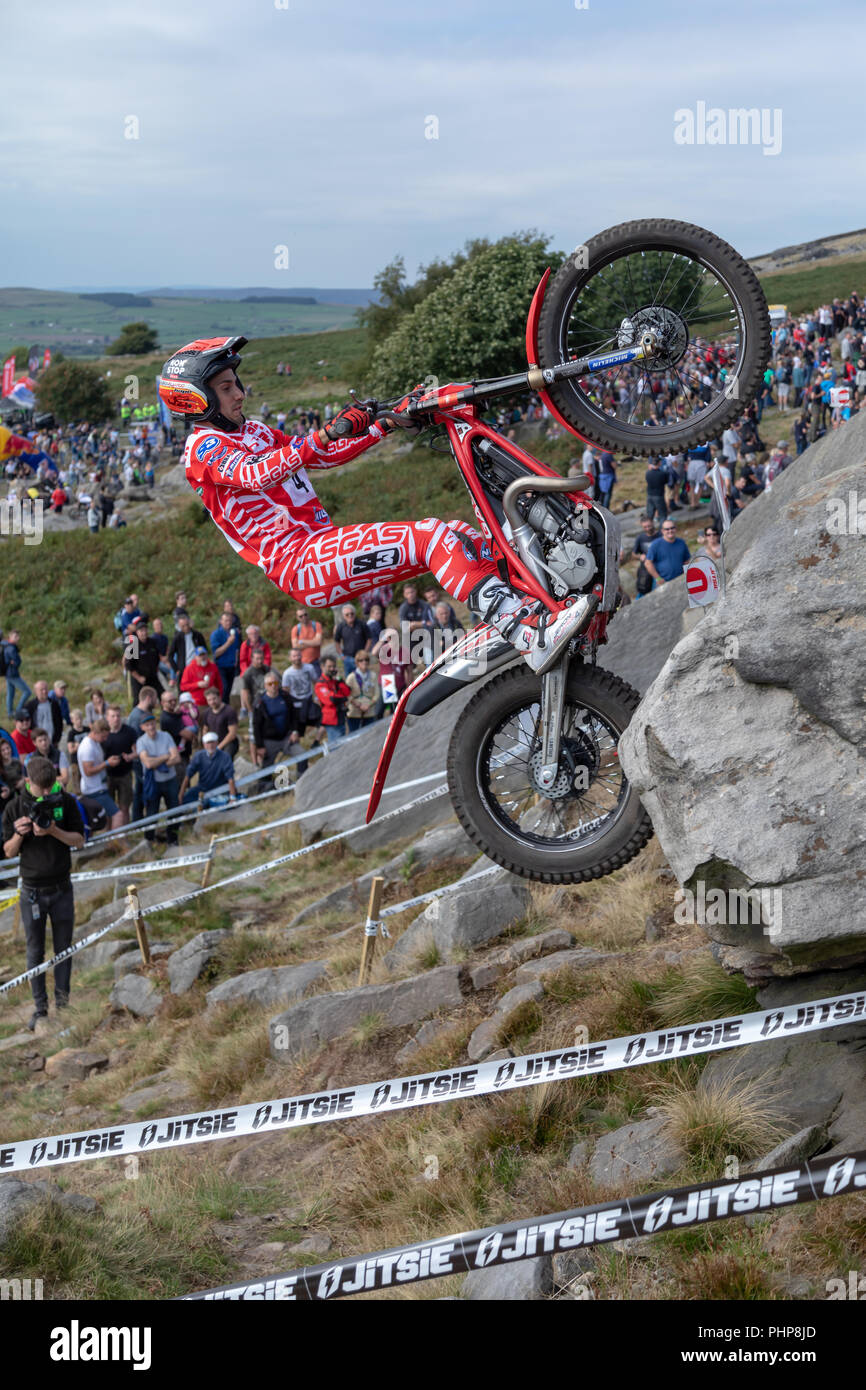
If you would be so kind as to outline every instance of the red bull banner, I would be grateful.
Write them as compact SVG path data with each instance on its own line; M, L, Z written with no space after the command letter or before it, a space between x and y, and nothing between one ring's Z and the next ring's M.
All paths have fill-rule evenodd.
M2 372L2 396L5 397L10 394L14 384L15 372L15 357L13 355L4 362Z

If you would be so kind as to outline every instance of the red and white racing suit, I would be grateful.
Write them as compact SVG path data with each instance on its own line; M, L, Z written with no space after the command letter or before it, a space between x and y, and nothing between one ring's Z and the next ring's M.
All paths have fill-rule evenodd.
M320 445L316 434L291 437L259 421L247 421L237 432L229 433L205 423L188 436L183 455L187 479L237 553L260 568L280 590L315 608L329 607L380 584L406 580L431 570L442 587L454 598L463 599L485 578L500 578L491 552L481 533L460 520L445 522L432 518L414 522L362 523L336 528L315 493L306 470L337 468L380 440L385 432L374 423L365 436Z

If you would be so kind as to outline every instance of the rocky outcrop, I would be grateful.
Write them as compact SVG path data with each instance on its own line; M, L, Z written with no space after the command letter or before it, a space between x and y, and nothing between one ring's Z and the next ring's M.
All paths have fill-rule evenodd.
M606 1134L596 1141L589 1163L589 1171L594 1182L601 1187L628 1187L634 1189L662 1178L676 1171L686 1161L686 1155L669 1131L665 1116L651 1116L646 1119L628 1124Z
M500 936L524 918L529 906L529 889L524 881L504 871L501 875L487 876L475 887L469 878L463 887L430 902L418 918L413 921L383 959L389 970L405 964L429 947L435 947L442 958L451 959L456 951L472 950Z
M394 1028L418 1022L441 1010L448 1011L459 1007L463 999L463 975L460 966L442 966L415 977L389 984L366 986L344 991L319 995L296 1004L269 1022L271 1054L277 1061L288 1063L298 1054L346 1034L367 1018L380 1017L385 1026Z
M503 1031L517 1020L530 1005L540 1002L544 996L544 988L538 981L531 981L516 986L507 992L499 1001L494 1013L475 1028L467 1046L467 1054L471 1061L481 1061L488 1057L498 1048Z
M162 1004L162 994L152 980L142 975L130 973L123 975L115 985L110 996L111 1007L116 1011L126 1009L136 1017L149 1018L156 1014Z
M272 1006L285 1005L300 998L311 990L327 973L327 961L311 961L299 965L279 967L269 967L247 972L224 981L207 992L206 1001L209 1008L222 1003L241 1001L260 1006Z
M473 1301L537 1301L545 1298L553 1292L553 1260L551 1256L539 1256L518 1261L511 1265L499 1265L472 1271L466 1276L461 1289L461 1297Z
M176 995L187 992L198 978L202 975L218 952L220 944L231 933L227 930L216 929L199 933L181 947L173 951L168 961L168 972L171 989L171 993Z
M644 800L667 858L682 885L692 893L743 890L762 895L747 906L731 898L705 914L705 926L722 963L758 980L866 961L866 922L862 910L866 865L866 766L866 724L862 696L866 681L866 552L856 505L865 481L866 417L859 417L812 448L775 481L772 491L753 502L731 532L730 555L736 566L725 599L713 606L673 652L644 698L619 746L623 767Z
M83 1194L65 1192L55 1185L44 1181L24 1181L4 1176L0 1181L0 1249L7 1240L20 1220L33 1208L42 1204L51 1204L69 1209L94 1214L101 1210L96 1200Z

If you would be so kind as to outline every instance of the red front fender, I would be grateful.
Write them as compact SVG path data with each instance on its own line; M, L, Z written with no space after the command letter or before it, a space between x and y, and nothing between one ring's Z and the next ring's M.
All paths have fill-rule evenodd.
M550 267L544 273L537 287L532 300L527 320L525 339L525 345L528 365L532 368L538 366L538 326L547 284L551 274ZM544 388L538 388L538 393L547 409L562 426L586 444L595 445L595 441L589 439L574 428L561 414Z

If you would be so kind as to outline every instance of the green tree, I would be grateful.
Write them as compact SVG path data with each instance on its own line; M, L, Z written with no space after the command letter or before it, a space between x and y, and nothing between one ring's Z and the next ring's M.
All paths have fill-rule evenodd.
M40 411L51 411L62 423L84 421L99 423L114 416L114 404L108 383L93 366L72 360L56 361L38 377L35 393Z
M624 319L638 310L656 304L675 310L682 310L687 322L697 321L694 331L700 336L713 313L717 315L723 302L714 278L702 285L703 271L698 264L670 252L651 251L633 253L601 268L591 276L572 306L568 334L568 351L574 357L615 349L618 331Z
M359 322L367 329L373 348L393 332L403 315L412 311L429 295L437 289L471 259L491 246L486 238L467 240L462 251L455 252L448 260L437 258L425 266L419 267L418 279L412 284L407 283L404 258L399 255L374 277L374 288L378 293L380 302L359 309L357 315Z
M153 352L159 347L159 339L156 331L143 321L138 321L123 325L119 336L107 350L109 355L139 355Z
M372 389L384 397L394 396L433 375L443 383L497 375L519 370L525 361L524 339L526 319L532 296L546 267L558 268L564 257L548 248L548 239L533 230L505 237L494 243L475 243L476 248L457 269L440 281L411 312L402 314L395 328L373 353L370 373Z
M19 343L3 353L2 358L5 362L10 356L14 356L16 360L16 375L28 373L28 362L30 351L30 347Z

